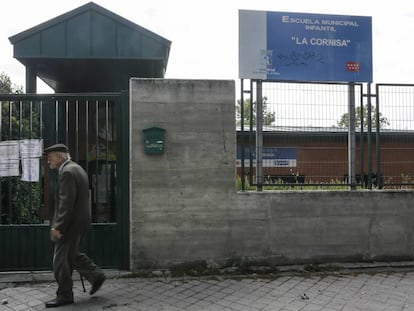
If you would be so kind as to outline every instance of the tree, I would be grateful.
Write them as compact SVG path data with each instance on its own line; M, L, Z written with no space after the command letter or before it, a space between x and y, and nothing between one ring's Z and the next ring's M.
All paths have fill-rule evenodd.
M0 216L0 224L37 223L41 222L37 209L41 206L41 187L40 183L30 183L21 181L19 177L9 177L5 178L1 178L1 188L0 188L2 212ZM40 105L35 105L20 101L0 101L1 116L0 125L1 141L25 139L26 138L39 138L39 127ZM23 94L23 87L12 84L10 77L3 72L0 75L0 94ZM11 206L11 209L4 207Z
M267 97L263 97L263 125L271 125L274 123L275 119L275 114L276 113L267 111L268 110L267 101ZM250 125L250 100L249 98L244 100L243 109L244 107L244 125ZM236 107L237 121L237 125L241 125L241 103L239 99L237 102L238 103ZM256 112L257 108L256 102L253 102L253 124L255 127L257 118L256 117Z
M361 107L356 107L355 110L355 126L359 128L361 125L361 121L362 121L365 129L369 128L368 127L368 111L367 106L363 106L361 115ZM337 122L337 126L340 128L348 128L349 120L349 113L344 113L339 121ZM377 112L375 106L371 104L371 126L372 128L376 128L376 116ZM380 128L386 128L390 124L387 118L385 117L379 112L379 120Z
M16 93L21 94L23 93L23 88L22 86L18 86L12 83L10 78L6 73L2 72L1 74L0 72L0 94Z
M40 105L35 104L31 106L26 102L21 103L18 101L3 101L1 105L1 112L2 118L1 122L2 126L0 130L1 134L0 140L6 140L30 138L37 138L39 134L39 127ZM6 73L2 72L0 75L0 94L23 94L23 87L12 83L10 78Z

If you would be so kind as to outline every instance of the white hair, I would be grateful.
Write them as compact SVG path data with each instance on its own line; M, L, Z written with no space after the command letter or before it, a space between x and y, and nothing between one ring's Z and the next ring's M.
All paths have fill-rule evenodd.
M66 160L70 160L71 158L70 154L67 152L56 152L59 157Z

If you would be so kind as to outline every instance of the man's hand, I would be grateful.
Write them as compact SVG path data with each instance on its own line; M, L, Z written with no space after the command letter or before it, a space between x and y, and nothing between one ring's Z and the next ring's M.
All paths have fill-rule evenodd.
M53 236L57 239L59 239L63 236L62 235L59 230L55 229L56 228L51 228L51 232Z

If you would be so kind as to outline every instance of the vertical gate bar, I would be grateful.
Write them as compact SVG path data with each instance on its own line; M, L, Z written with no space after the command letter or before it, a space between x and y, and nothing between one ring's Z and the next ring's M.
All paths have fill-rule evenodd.
M371 96L371 83L367 83L367 96L368 94L367 103L367 114L368 112L367 119L367 147L368 151L367 158L367 187L368 189L372 189L372 134L372 117Z
M252 149L253 143L253 118L254 114L253 109L253 80L250 80L250 103L249 107L250 111L249 130L249 181L250 185L253 184L253 147Z
M349 83L348 90L348 109L349 115L348 138L348 181L350 185L350 190L355 190L355 83Z
M95 151L96 153L95 158L98 159L99 157L99 119L99 99L95 100L95 122L96 126L95 127Z
M89 100L85 98L85 108L84 106L85 112L85 146L84 144L85 152L85 169L89 177L89 129ZM92 220L92 208L93 202L92 193L90 189L90 207L90 212L91 222Z
M362 83L358 85L360 92L359 91L360 97L359 99L360 103L360 137L359 141L360 149L360 165L359 169L360 181L361 186L364 186L365 177L364 164L364 125L364 115L363 110L364 112L363 86Z
M79 100L76 100L75 103L75 142L75 158L76 162L79 162Z
M33 222L33 186L31 181L29 184L30 197L29 195L29 223L32 224ZM30 100L29 103L29 139L32 139L32 135L33 125L32 121L33 117L33 100ZM31 166L32 163L33 162L29 162Z
M245 192L245 165L244 160L245 156L244 147L244 84L244 79L241 79L241 91L240 96L241 94L240 105L240 117L241 121L240 126L240 150L241 170L241 190Z
M41 207L41 211L40 215L42 224L44 222L44 218L49 215L45 215L45 211L44 208L45 204L42 200L42 195L44 191L43 186L43 182L40 182L39 187L40 191L39 192L39 200ZM43 142L43 130L42 126L43 120L43 102L41 99L38 103L39 117L39 136L42 140ZM39 164L39 172L42 172L42 166L43 158L41 158L41 160Z
M32 139L33 122L33 102L34 101L30 100L29 105L29 112L30 110L29 117L29 139Z
M257 191L263 191L263 156L262 158L263 152L263 112L262 89L262 81L257 79L256 85L257 83L256 102L256 175Z
M112 193L112 187L111 189L109 188L108 169L108 152L109 148L108 137L109 127L108 129L109 123L109 116L108 111L109 107L108 100L106 100L105 103L105 134L106 152L105 157L106 173L105 171L106 177L106 197L107 207L109 206L112 211L112 205L108 204L110 203L110 197L109 192L111 191ZM112 174L112 167L110 171Z
M95 189L94 193L95 207L95 220L97 223L97 210L99 182L98 178L99 168L99 99L96 99L95 102L95 153L96 151L95 158Z
M9 201L8 205L9 213L9 224L12 224L12 194L11 196L12 190L12 178L14 177L8 177L8 193ZM9 104L9 138L11 141L12 137L12 114L13 108L12 101L10 101Z
M23 117L23 104L22 100L19 100L19 118L18 122L19 126L19 140L22 139L22 125L23 121L22 123Z
M69 145L69 102L68 98L65 102L65 112L64 110L65 116L65 144Z
M43 138L43 129L42 125L43 121L43 102L41 99L38 103L39 115L39 134L40 138Z
M58 141L59 133L58 128L59 130L59 101L57 98L55 101L55 143L59 142Z
M30 100L29 103L29 137L27 138L32 139L33 137L33 113L34 115L33 108L33 100Z
M51 145L59 142L59 129L60 125L59 112L59 97L53 99L55 101L50 103L51 109L54 108L54 115L55 113L54 121L54 125L55 129L51 128L51 132L54 132L54 136L53 141L51 138ZM48 212L49 220L51 220L50 216L53 215L55 199L55 197L50 192L48 193L49 201ZM54 180L48 180L54 185ZM49 203L52 202L52 204Z
M20 180L19 181L17 177L15 178L16 182L16 189L15 189L18 199L18 203L16 207L15 205L16 217L17 221L20 225L22 223L22 219L23 203L22 204L23 196L21 195L22 187ZM22 138L23 126L23 104L22 100L19 100L19 111L18 124L19 128L18 133L18 138L19 142Z
M85 167L86 171L88 174L89 176L89 163L88 159L89 145L89 107L89 101L87 100L85 100L85 147L85 154L86 158L85 160L86 164Z
M380 112L380 106L379 85L376 85L376 137L376 177L377 187L378 189L382 189L381 170L381 160L380 155L381 157L380 142L380 122L379 118Z

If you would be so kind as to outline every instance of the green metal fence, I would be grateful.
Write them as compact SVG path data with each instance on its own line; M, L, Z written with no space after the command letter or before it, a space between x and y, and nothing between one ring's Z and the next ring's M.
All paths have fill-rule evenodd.
M84 242L84 247L95 261L103 267L128 268L129 253L128 216L129 179L128 175L129 135L128 99L125 93L101 93L97 94L64 94L42 95L14 94L0 95L0 147L2 151L0 158L1 199L0 204L0 271L13 270L51 269L52 247L49 237L49 226L54 207L55 172L49 170L43 157L35 152L36 145L46 146L56 143L66 143L69 147L72 159L80 164L88 174L90 182L90 196L93 225ZM25 157L21 147L29 142L32 149ZM17 142L19 154L13 149Z

